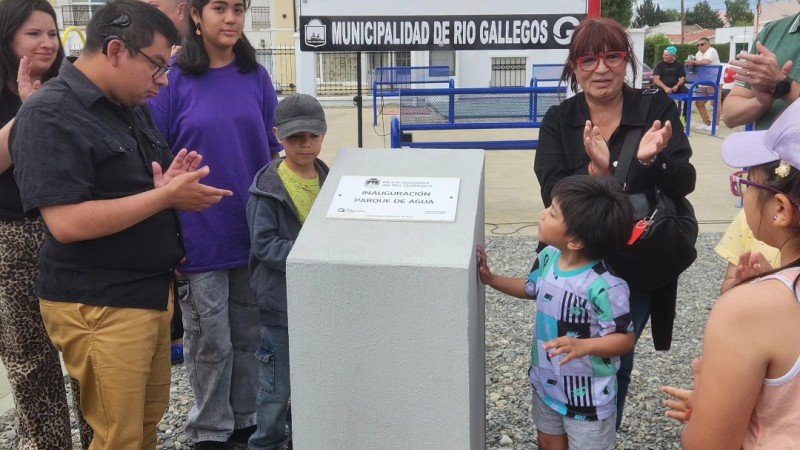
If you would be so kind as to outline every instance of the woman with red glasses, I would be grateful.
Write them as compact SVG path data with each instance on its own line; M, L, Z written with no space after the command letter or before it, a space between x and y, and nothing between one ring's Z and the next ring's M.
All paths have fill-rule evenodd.
M666 401L667 415L685 423L682 438L683 448L688 450L743 449L797 449L800 432L800 169L800 102L794 102L768 130L732 134L723 142L722 156L725 163L733 167L750 166L749 172L735 174L731 177L733 194L743 197L746 220L756 239L780 250L780 268L764 273L752 268L737 285L725 292L715 304L708 319L704 336L702 362L695 361L695 390L691 391L666 387L661 389L674 399Z
M541 195L545 207L551 206L551 189L560 179L577 174L604 176L613 175L627 134L637 132L642 133L635 153L638 161L631 164L627 184L629 193L650 192L657 188L674 199L682 199L695 189L696 172L689 160L693 153L680 121L678 109L663 91L642 91L626 84L626 73L630 66L635 79L638 67L630 38L624 28L611 19L587 19L575 29L561 81L567 82L576 95L551 108L544 117L539 135L539 144L535 157L534 170L541 188ZM630 307L637 340L651 317L656 350L666 350L670 347L677 294L677 279L655 289L623 275L630 288ZM633 352L623 356L617 374L617 398L616 427L619 428L633 364Z

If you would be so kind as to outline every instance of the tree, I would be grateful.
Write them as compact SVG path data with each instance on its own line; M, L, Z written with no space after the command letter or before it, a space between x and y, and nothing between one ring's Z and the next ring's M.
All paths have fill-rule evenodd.
M722 21L719 17L718 12L714 11L706 0L702 0L696 4L694 8L686 12L685 24L695 24L707 29L713 29L720 28L724 25Z
M680 12L676 9L666 9L662 11L663 16L662 18L662 22L675 22L680 21Z
M659 24L663 15L662 11L660 10L660 6L654 4L653 0L643 0L637 7L634 21L633 22L633 27L637 28L641 28L645 26L653 26Z
M624 27L628 28L631 24L631 20L633 15L633 0L601 0L601 13L602 17L612 18L618 22Z
M726 14L726 18L731 26L745 26L752 25L754 20L754 15L750 8L749 0L725 0Z
M659 46L665 47L671 44L670 40L662 33L658 33L644 39L644 50L643 61L648 64L654 67L656 63L660 60L661 55L655 55L655 49Z

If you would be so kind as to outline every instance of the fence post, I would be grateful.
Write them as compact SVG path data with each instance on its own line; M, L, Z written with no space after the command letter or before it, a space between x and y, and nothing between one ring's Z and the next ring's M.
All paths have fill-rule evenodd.
M315 52L302 52L300 49L300 33L294 33L297 86L297 92L311 95L317 97L316 74L316 69Z

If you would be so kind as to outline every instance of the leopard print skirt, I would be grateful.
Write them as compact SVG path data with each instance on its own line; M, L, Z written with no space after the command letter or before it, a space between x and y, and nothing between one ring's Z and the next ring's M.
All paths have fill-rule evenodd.
M0 221L0 358L6 369L16 405L17 429L17 450L50 449L73 449L65 385L58 354L47 335L40 315L38 299L34 294L34 283L37 272L37 253L44 239L43 223L40 218L17 221Z

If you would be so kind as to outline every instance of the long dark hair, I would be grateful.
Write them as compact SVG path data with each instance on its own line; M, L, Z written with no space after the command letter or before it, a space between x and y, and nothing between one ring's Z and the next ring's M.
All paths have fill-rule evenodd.
M578 58L592 54L597 55L611 51L627 51L627 62L631 65L633 72L633 78L636 79L638 72L638 65L631 40L625 29L617 22L612 19L604 18L594 18L582 21L574 30L567 60L564 66L560 82L564 83L568 82L573 92L577 92L578 85L575 73Z
M192 75L202 75L208 71L210 64L209 58L203 43L203 37L194 34L198 26L191 17L191 10L195 10L201 15L204 7L208 4L210 0L189 0L189 10L185 15L186 26L181 48L176 64L186 73ZM239 40L234 44L233 50L235 57L235 63L240 73L247 73L257 69L259 65L254 48L243 32ZM246 11L250 6L250 0L243 0Z
M15 87L19 68L19 60L12 47L12 41L17 31L30 17L34 11L41 11L52 17L57 31L58 23L54 9L47 0L1 0L0 5L0 57L0 91L6 88L10 81ZM44 74L41 81L43 82L57 75L64 56L63 46L59 38L57 54L52 65Z

